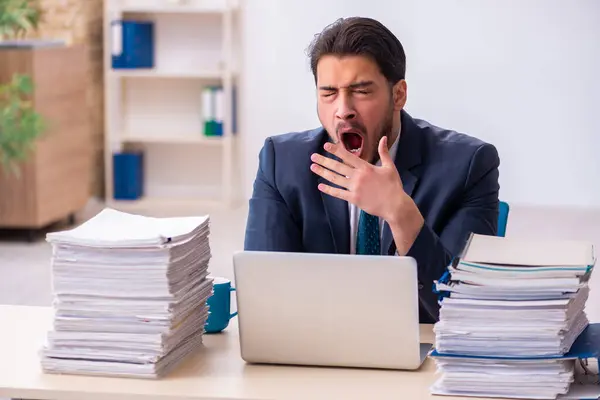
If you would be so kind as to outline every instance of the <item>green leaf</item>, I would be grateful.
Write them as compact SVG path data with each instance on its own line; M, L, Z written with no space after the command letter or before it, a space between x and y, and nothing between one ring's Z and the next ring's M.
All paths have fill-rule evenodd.
M31 77L24 75L14 75L8 84L0 85L0 166L6 173L15 173L19 163L26 160L33 148L35 142L42 134L45 129L45 123L41 115L36 112L29 101L25 97L33 91L34 87Z
M31 94L33 91L33 83L31 77L27 75L16 75L16 86L18 90L19 91L23 94Z
M42 13L41 6L39 0L0 0L0 38L4 37L13 38L38 28Z

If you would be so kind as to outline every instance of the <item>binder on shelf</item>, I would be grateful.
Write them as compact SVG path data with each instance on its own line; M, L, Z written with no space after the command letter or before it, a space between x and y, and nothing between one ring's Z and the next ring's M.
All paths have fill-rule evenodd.
M142 197L144 193L144 157L142 151L132 151L128 152L117 152L113 154L113 196L115 200L136 200Z
M221 137L224 133L224 127L226 115L225 109L226 109L224 88L220 86L206 86L202 92L202 114L204 135L211 137ZM232 105L231 109L232 115L232 134L235 134L237 130L237 123L236 92L235 87L232 90Z
M203 89L202 94L202 115L203 121L204 135L210 137L215 136L216 126L215 128L216 120L216 109L214 95L214 89L212 86L208 86Z
M232 134L237 134L238 125L237 124L237 90L236 86L232 86L232 105L231 109L232 115Z
M214 102L215 110L215 118L214 125L215 129L214 136L223 136L223 126L225 115L224 91L222 87L215 87L213 93Z
M113 20L111 24L112 58L112 67L115 69L124 69L153 68L155 63L154 38L154 23L150 21L124 20Z

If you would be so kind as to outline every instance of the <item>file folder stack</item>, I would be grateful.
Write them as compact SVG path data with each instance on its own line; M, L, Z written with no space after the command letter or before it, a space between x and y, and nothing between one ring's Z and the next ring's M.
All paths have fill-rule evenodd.
M440 318L434 327L436 344L432 356L435 360L440 377L432 387L433 394L521 398L554 398L567 392L574 379L574 357L566 357L576 340L589 325L584 309L589 295L589 281L595 262L592 244L573 241L532 241L480 235L471 235L463 253L452 262L446 275L435 284L435 289L441 296Z
M41 364L45 372L151 378L161 377L173 369L189 354L202 345L205 324L208 316L207 300L213 293L212 279L208 275L208 266L211 255L209 240L209 217L153 218L124 213L107 208L85 223L71 230L47 234L47 240L53 245L52 268L55 316L53 329L48 333L47 342L41 352Z

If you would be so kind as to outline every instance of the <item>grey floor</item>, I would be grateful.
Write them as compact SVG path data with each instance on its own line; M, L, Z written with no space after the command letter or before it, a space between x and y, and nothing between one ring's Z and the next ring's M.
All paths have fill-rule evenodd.
M33 243L28 243L21 237L4 234L0 235L0 304L27 305L41 305L46 306L51 304L51 290L50 265L51 247L42 239ZM507 231L507 236L547 238L564 238L588 240L594 243L597 249L600 249L600 209L548 208L520 206L512 205ZM247 210L244 206L233 211L197 210L211 214L211 246L213 254L210 268L212 275L233 278L231 256L234 251L242 249ZM587 312L592 321L600 321L600 273L596 272L593 276L591 286L591 294L587 304ZM102 204L92 201L88 207L79 214L79 223L102 209ZM151 212L155 215L161 215L161 211ZM60 226L52 229L61 229Z

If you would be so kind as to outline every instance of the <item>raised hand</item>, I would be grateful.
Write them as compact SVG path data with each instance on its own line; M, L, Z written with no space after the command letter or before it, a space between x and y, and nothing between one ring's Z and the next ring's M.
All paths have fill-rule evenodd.
M387 221L392 230L399 253L406 253L412 244L423 224L423 219L414 201L406 194L398 171L389 153L387 138L385 136L379 141L378 150L382 166L373 165L346 150L342 144L325 143L325 150L338 157L342 162L331 159L315 153L311 157L311 171L341 188L337 188L326 184L319 184L318 189L327 194L349 202L368 213L380 217Z
M378 150L382 166L373 165L353 154L344 148L343 144L326 143L324 149L338 157L343 163L315 153L311 157L312 162L311 170L330 182L335 184L345 189L336 188L325 184L319 184L319 190L327 194L347 201L355 205L369 214L376 215L387 220L393 219L393 213L406 195L403 189L403 185L395 165L389 154L387 143L387 137L383 136L379 143Z

